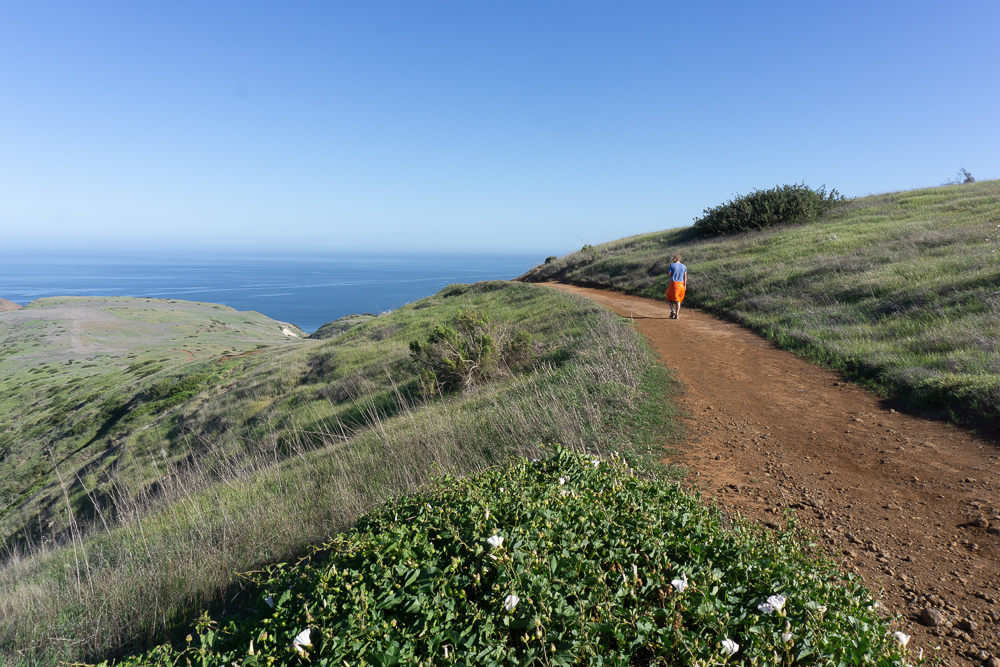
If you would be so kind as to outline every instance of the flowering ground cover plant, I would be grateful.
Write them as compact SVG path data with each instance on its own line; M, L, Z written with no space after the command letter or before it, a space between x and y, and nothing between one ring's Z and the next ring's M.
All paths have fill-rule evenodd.
M446 479L424 493L407 496L360 520L354 531L339 536L310 559L250 576L260 592L258 607L249 618L218 624L205 617L186 647L164 647L125 661L129 664L272 665L283 664L348 665L724 665L906 665L909 659L905 642L878 610L872 594L852 579L841 579L832 566L808 555L795 532L776 533L729 521L675 484L639 474L619 457L599 460L560 448L549 460L520 462L463 479Z

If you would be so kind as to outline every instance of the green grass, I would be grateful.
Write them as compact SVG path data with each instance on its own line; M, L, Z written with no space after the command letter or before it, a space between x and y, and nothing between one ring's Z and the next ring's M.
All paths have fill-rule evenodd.
M286 346L298 343L280 332L280 323L256 313L243 313L215 304L115 297L64 297L37 300L22 310L0 314L0 358L4 371L0 376L0 422L5 425L0 437L0 545L6 547L44 539L69 528L57 471L74 487L70 494L77 511L85 513L86 497L75 480L84 475L110 480L116 477L123 450L130 448L132 434L163 418L164 401L143 401L143 392L153 385L183 381L183 377L222 369L215 361L226 351ZM196 339L201 352L184 351ZM180 395L174 395L174 407L182 402Z
M185 374L165 373L144 378L139 392L116 404L108 437L120 444L113 467L55 468L53 523L44 542L9 549L0 574L0 652L2 664L52 664L58 661L98 660L185 633L201 608L221 609L242 600L233 573L292 558L353 524L356 517L401 494L418 490L442 474L460 475L498 465L517 455L534 455L548 443L560 442L581 451L606 452L631 446L641 405L655 399L668 414L672 407L661 402L670 380L658 377L659 394L652 396L643 388L652 359L640 336L623 320L588 302L549 290L516 283L487 283L454 287L325 341L302 341L240 357L188 362ZM488 312L501 323L531 332L537 363L525 372L510 373L474 391L425 402L419 396L416 368L409 360L408 343L470 307ZM670 435L660 428L657 437L645 436L648 446ZM138 365L129 376L140 376L149 365ZM147 361L141 354L128 365Z
M556 448L556 455L543 461L522 460L458 480L448 478L427 490L399 499L360 520L353 531L339 536L312 557L295 564L280 564L248 577L259 594L254 607L242 618L219 622L202 616L196 638L127 660L122 664L175 664L464 665L700 665L743 664L901 665L909 657L870 592L851 579L842 579L833 565L809 556L794 529L782 535L731 522L674 483L640 475L617 455L601 459Z
M338 336L355 327L365 323L376 317L376 315L370 314L350 314L323 325L313 333L309 337L315 340L332 338Z
M974 425L987 426L1000 418L1000 181L985 182L871 196L848 201L812 223L707 240L697 239L689 228L631 237L568 255L532 270L524 280L567 280L662 299L667 283L665 272L673 253L681 253L690 270L687 302L737 321L809 359L837 369L881 393L907 402L915 410L939 414Z

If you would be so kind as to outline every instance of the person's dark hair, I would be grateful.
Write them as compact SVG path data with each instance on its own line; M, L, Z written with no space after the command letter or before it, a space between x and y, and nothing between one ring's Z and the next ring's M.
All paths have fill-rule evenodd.
M682 258L680 254L675 254L671 259L671 263L680 262L682 261Z

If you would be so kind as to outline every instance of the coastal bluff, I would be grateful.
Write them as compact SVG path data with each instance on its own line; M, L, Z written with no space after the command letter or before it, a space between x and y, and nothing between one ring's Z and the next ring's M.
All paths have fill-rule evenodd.
M0 312L4 312L18 310L22 308L22 306L16 303L0 298Z

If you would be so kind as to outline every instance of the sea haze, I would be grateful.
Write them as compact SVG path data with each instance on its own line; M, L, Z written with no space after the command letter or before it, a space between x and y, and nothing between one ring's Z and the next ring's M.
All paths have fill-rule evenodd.
M124 296L170 298L225 304L239 310L255 310L279 321L290 322L311 333L324 323L348 314L387 311L432 294L450 284L514 278L541 262L536 255L502 255L480 256L460 255L386 256L366 255L221 258L189 256L59 255L0 254L0 297L22 305L45 296Z

